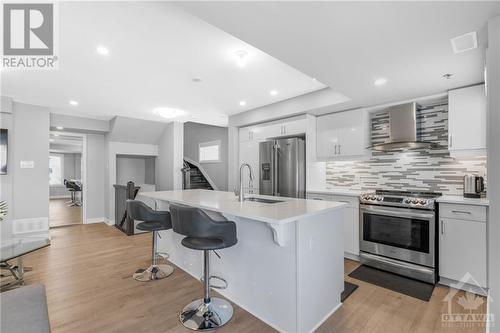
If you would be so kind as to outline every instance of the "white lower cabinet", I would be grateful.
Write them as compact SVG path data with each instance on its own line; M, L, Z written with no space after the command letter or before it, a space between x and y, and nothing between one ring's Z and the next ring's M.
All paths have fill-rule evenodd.
M359 199L356 197L325 194L307 193L307 199L322 200L334 201L347 203L347 205L344 209L344 216L343 220L344 230L344 256L350 259L359 260Z
M442 205L439 222L439 276L446 279L464 282L468 284L475 284L476 281L480 287L487 288L487 265L486 230L486 220L482 221L470 219L460 219L450 215L459 213L467 216L471 215L479 206L455 205ZM486 210L486 206L481 208ZM466 281L462 281L465 277Z

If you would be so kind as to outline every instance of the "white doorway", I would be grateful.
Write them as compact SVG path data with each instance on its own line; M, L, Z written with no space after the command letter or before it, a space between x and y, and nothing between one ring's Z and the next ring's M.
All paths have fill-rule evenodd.
M86 215L86 138L85 134L57 131L51 131L49 138L49 228L82 224L85 221Z

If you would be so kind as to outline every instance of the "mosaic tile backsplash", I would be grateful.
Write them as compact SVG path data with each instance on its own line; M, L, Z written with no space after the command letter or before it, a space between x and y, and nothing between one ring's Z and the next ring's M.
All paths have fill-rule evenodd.
M371 159L363 161L338 161L326 163L326 177L327 187L346 188L360 190L390 189L395 190L409 190L442 192L446 194L462 195L463 191L463 175L470 173L486 177L486 157L451 158L447 149L448 145L448 110L446 101L432 106L427 106L417 112L417 140L430 141L436 144L434 148L391 152L379 152L373 151ZM384 143L389 137L389 117L387 112L382 111L371 115L371 136L372 144Z

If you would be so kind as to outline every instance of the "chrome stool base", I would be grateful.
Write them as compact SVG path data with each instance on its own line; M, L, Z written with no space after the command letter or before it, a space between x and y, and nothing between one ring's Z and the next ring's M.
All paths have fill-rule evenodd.
M223 299L217 298L211 298L210 303L205 304L203 299L199 299L192 302L185 307L179 317L183 326L191 330L202 331L214 330L226 324L233 317L233 309L230 303Z
M133 278L138 281L143 282L147 282L161 279L165 278L169 276L174 272L174 268L169 265L152 265L145 269L141 269L137 271L133 274Z

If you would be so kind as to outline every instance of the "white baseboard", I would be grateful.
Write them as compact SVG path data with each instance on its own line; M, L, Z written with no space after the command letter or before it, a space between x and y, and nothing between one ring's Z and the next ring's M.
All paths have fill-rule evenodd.
M113 226L115 223L114 218L113 220L111 219L104 218L104 222L108 225Z
M18 234L37 233L44 232L48 232L49 228L48 217L36 217L38 218L33 218L17 219L13 220L12 227L12 233L16 235Z
M359 255L356 255L348 252L344 252L344 258L346 258L352 260L357 261L359 262L360 260Z
M107 219L103 217L97 217L99 218L94 218L86 219L84 222L84 224L102 223L106 223L107 225Z
M458 288L461 290L467 291L483 296L488 296L488 289L487 287L483 287L476 285L467 283L463 283L459 281L454 280L442 277L439 277L439 279L438 283L452 288Z

